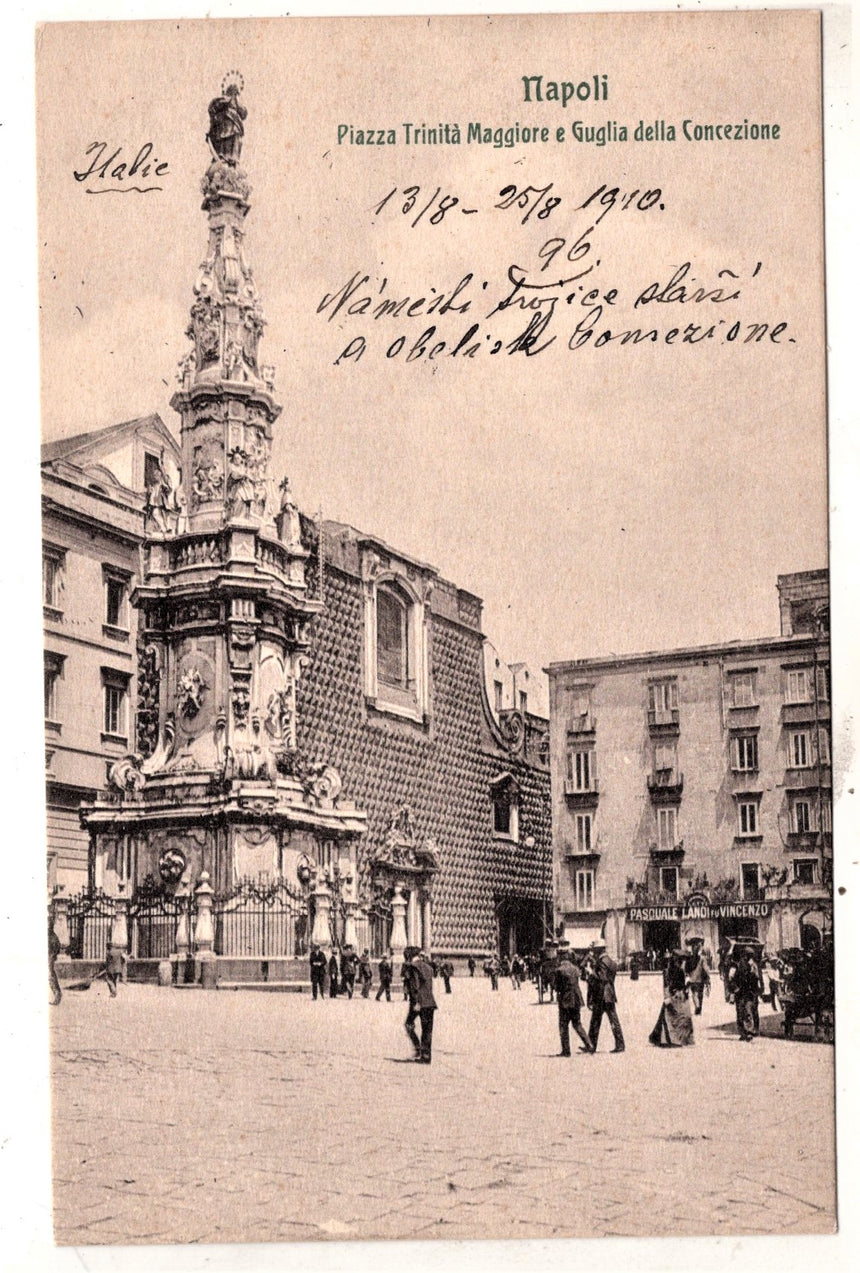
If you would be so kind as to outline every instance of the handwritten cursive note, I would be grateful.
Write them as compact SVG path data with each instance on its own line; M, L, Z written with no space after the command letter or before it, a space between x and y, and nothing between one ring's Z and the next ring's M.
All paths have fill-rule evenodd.
M86 194L121 193L133 192L143 194L162 190L163 186L159 184L138 184L154 177L162 179L168 174L168 162L159 160L154 153L154 144L148 141L143 144L130 161L123 158L123 147L119 146L108 153L108 143L99 141L91 143L86 149L84 157L90 160L87 166L73 172L74 180L80 183L90 182L85 187Z
M668 203L659 185L629 189L606 181L582 196L559 193L553 180L542 185L507 183L499 189L465 197L439 184L394 186L369 210L373 225L405 219L409 229L427 235L445 224L454 235L448 250L468 247L455 239L460 217L493 218L504 213L511 232L503 237L509 256L488 278L466 268L457 281L398 279L358 268L344 281L334 281L318 301L316 314L355 329L333 355L334 366L356 365L364 356L415 363L521 354L533 358L553 348L570 353L651 345L674 348L682 356L690 347L711 343L735 347L754 343L776 351L797 343L784 316L757 305L755 284L766 272L766 262L746 259L695 260L651 263L645 256L632 275L622 275L599 243L607 218L629 217L639 222L659 249L658 222ZM537 245L517 242L517 229L532 224L552 231Z

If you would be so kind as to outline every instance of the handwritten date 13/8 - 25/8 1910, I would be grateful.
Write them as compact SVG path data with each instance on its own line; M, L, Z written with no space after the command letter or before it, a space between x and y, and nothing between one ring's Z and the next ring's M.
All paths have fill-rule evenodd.
M691 260L650 269L642 280L608 279L608 267L597 254L596 244L604 219L614 210L651 218L666 207L660 187L627 191L603 184L572 209L590 224L553 235L537 246L525 247L521 258L532 264L510 263L498 288L467 270L453 287L397 288L389 279L357 270L346 282L323 295L316 309L328 322L358 319L390 331L389 320L434 320L417 338L404 331L378 345L386 358L411 362L436 362L443 358L475 358L482 353L535 356L550 348L562 334L570 351L644 345L682 347L714 342L731 345L764 344L772 347L796 344L786 321L743 314L744 288L762 276L762 262L747 269L720 263L695 269ZM479 208L461 206L459 197L434 189L411 186L391 189L372 210L374 220L386 211L400 211L414 230L421 223L438 226L457 209L472 217ZM494 199L492 209L516 216L511 228L547 221L563 203L552 182L544 186L506 184ZM359 363L373 339L363 332L352 337L334 360L336 365ZM649 325L641 311L650 305L671 316L668 324ZM573 330L559 333L560 316L572 307ZM691 307L700 321L684 323L679 314L692 315ZM518 327L525 318L523 330L510 331L511 317ZM457 321L461 329L451 334L450 327ZM479 321L470 319L480 305Z

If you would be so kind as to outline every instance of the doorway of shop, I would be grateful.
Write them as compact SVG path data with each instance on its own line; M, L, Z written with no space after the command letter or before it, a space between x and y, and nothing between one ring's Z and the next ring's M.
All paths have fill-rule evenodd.
M643 926L643 936L644 948L646 952L653 951L655 955L654 967L660 969L665 967L667 955L671 951L680 948L680 923L676 921L661 920L646 922Z

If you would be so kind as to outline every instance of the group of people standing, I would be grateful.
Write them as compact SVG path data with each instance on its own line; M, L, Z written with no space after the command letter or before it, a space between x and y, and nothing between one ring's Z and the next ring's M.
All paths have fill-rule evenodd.
M359 956L352 945L332 950L330 957L317 945L312 945L309 956L312 996L314 1000L325 998L327 987L330 999L342 995L352 999L357 983L360 988L362 998L369 998L374 981L374 970L369 949L365 948ZM394 971L393 952L390 950L379 959L377 966L379 982L375 998L378 1002L383 996L390 1003ZM447 994L452 993L451 980L454 974L453 964L447 959L440 961L427 957L432 976L441 976ZM411 975L408 971L410 962L404 951L404 963L401 971L404 987L404 998L408 997L407 984Z
M595 942L580 963L575 958L569 942L563 940L559 945L557 962L554 975L554 987L558 1008L558 1019L561 1050L558 1056L571 1057L570 1034L571 1025L581 1041L580 1053L592 1054L596 1051L602 1022L605 1015L611 1027L614 1045L611 1051L617 1053L625 1052L625 1042L617 1011L617 996L615 986L617 964L608 955L603 945ZM584 1029L581 1016L583 1006L587 1007L591 1014L588 1031ZM580 984L581 976L585 979L587 988L584 1000Z
M312 995L314 1000L325 997L327 978L329 998L334 998L341 994L352 999L357 981L361 989L361 998L369 998L374 976L369 950L365 948L359 957L353 946L346 946L339 951L334 949L328 959L320 946L312 945L309 958ZM393 964L390 952L380 959L378 964L379 984L376 996L377 1002L383 995L390 1003L393 975Z

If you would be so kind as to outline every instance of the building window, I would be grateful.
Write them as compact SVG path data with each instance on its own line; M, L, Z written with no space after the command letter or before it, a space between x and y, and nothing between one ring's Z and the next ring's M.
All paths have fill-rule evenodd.
M496 714L500 714L503 709L503 685L501 681L496 680L494 683L494 704Z
M587 911L594 909L595 873L592 868L576 869L575 878L575 898L577 911Z
M817 691L819 700L829 703L830 697L830 666L826 665L820 665L817 669Z
M788 670L786 674L785 701L789 704L799 704L811 702L810 669L806 668Z
M528 708L528 696L526 691L519 691L519 710L524 716L527 712Z
M589 748L569 750L567 756L567 774L569 789L576 792L590 792L596 790L596 764L594 750Z
M760 867L758 863L741 863L741 872L742 897L747 900L761 900L760 877Z
M672 897L677 898L678 892L678 869L675 867L660 867L660 891Z
M149 452L144 452L144 489L147 493L154 486L160 483L163 475L161 463L159 457Z
M519 787L510 774L505 774L491 783L492 820L494 836L518 842L519 836Z
M590 696L587 690L578 690L574 692L572 707L572 715L576 723L590 716Z
M676 679L654 682L649 685L649 710L655 713L655 723L662 723L666 720L671 720L671 713L678 709L678 688Z
M426 723L430 708L429 679L429 649L425 597L429 595L430 581L406 564L393 560L385 562L386 570L382 575L383 561L373 547L367 547L362 553L363 598L365 623L363 652L365 693L369 706L374 710Z
M43 545L42 564L43 606L48 610L58 612L57 618L61 609L61 596L63 588L63 572L65 561L65 553L61 550Z
M677 766L677 752L673 743L655 746L654 757L654 767L656 773L663 774L674 772Z
M379 680L391 686L406 688L409 680L408 636L408 606L405 598L393 588L380 587L377 592L377 672Z
M808 799L797 799L792 802L791 809L791 826L794 833L799 834L809 834L812 830L812 805Z
M760 834L759 804L757 800L745 800L738 803L738 836L743 837L754 837Z
M592 852L592 814L588 812L580 812L575 816L576 848L578 853L584 854Z
M818 763L824 765L830 765L830 742L828 730L820 726L817 730L817 741Z
M127 718L128 678L111 670L104 670L102 674L103 682L103 734L113 738L125 740L127 736Z
M677 809L669 805L669 807L662 807L657 810L657 846L661 851L674 850L678 842L677 833Z
M789 768L806 768L810 765L811 757L810 736L808 731L793 731L789 736Z
M44 656L44 701L45 723L56 725L59 717L58 700L58 684L62 676L63 662L63 657L46 652Z
M105 597L105 626L124 631L128 630L128 578L105 570L104 575Z
M735 708L748 708L757 706L756 691L756 673L753 669L729 673L731 706Z
M813 885L817 883L817 861L814 859L795 859L793 862L793 879L794 883L804 885Z
M758 744L757 735L742 735L732 739L733 761L733 770L740 772L754 772L758 770Z
M830 834L832 829L831 820L831 806L830 801L826 799L822 799L820 809L821 829L823 833Z

